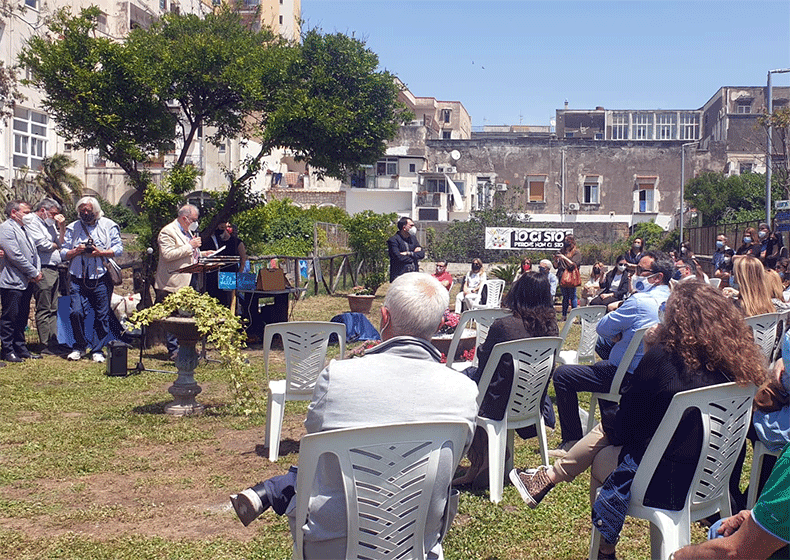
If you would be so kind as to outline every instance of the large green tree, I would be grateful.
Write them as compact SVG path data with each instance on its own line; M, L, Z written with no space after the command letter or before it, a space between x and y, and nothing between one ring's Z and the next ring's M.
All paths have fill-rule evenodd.
M765 219L765 175L753 173L729 176L720 173L709 171L700 174L686 183L684 197L687 203L702 213L702 225L707 226L723 223ZM777 200L783 198L783 189L776 180L772 183L772 199Z
M251 31L231 9L223 8L202 19L193 15L168 14L150 28L134 30L125 43L115 43L94 34L99 10L93 6L74 16L67 9L57 12L50 26L52 32L32 38L19 59L33 70L30 83L46 91L45 107L56 121L59 133L80 148L97 148L126 171L133 185L143 191L148 184L143 165L148 157L176 147L178 164L185 163L197 135L204 129L208 141L218 143L232 137L246 137L259 143L261 149L238 169L228 169L229 190L207 230L248 206L249 182L260 169L260 160L276 146L293 149L297 158L337 178L362 164L374 162L386 150L385 142L395 136L399 124L407 117L397 99L398 89L391 74L377 70L378 58L360 41L341 34L324 35L314 30L306 33L302 43L288 43L267 29Z

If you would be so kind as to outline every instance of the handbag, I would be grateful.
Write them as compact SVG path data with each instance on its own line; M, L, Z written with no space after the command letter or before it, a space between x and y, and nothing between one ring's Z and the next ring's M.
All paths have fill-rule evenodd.
M113 285L117 286L122 284L123 280L121 267L117 264L115 260L111 258L107 258L105 261L105 267L109 275Z
M580 273L578 267L574 267L572 270L565 268L560 279L560 286L564 288L576 287L581 285L581 278Z

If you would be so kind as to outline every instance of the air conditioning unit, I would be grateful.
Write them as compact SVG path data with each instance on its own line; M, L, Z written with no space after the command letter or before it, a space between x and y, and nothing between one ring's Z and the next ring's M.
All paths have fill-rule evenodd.
M580 204L578 203L569 203L568 206L569 210L572 211L578 211L580 208Z
M502 192L507 191L507 184L503 183L497 183L496 186L496 190Z
M456 173L456 168L455 166L443 165L437 165L435 170L439 173Z

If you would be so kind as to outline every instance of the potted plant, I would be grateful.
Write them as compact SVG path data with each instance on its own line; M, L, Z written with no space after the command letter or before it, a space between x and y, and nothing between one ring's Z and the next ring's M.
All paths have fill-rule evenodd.
M174 385L183 384L187 381L181 378L184 373L187 378L197 364L194 344L202 337L206 336L206 341L216 347L220 355L223 368L229 375L230 390L235 397L236 404L245 415L262 411L251 388L257 386L252 371L241 351L245 344L241 319L208 294L201 294L190 287L185 287L170 295L163 301L133 314L130 321L134 328L142 328L156 322L162 323L164 328L178 336L181 346L178 359L179 378Z

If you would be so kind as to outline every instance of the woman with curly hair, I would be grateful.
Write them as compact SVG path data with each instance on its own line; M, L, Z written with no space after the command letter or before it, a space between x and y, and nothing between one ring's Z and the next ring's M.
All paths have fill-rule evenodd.
M504 306L513 312L511 316L498 319L492 323L485 341L477 350L478 362L477 368L468 368L465 373L478 383L495 345L499 343L526 338L559 335L556 314L553 307L548 276L537 272L528 271L513 285L507 295ZM480 407L479 415L490 419L502 420L510 395L514 371L514 364L510 355L504 355L496 368ZM485 431L478 428L468 454L471 465L463 476L453 481L454 485L471 484L486 472L484 468L487 464L487 443ZM553 428L555 424L555 418L551 400L544 393L542 410L546 425ZM518 433L524 437L531 437L536 434L528 428Z
M731 287L723 290L725 296L732 298L747 317L768 313L772 313L776 311L772 301L763 265L756 257L748 256L735 257L731 282Z
M627 463L635 470L675 394L682 391L733 381L743 384L760 384L766 375L766 364L741 313L725 299L719 290L701 282L686 282L677 284L666 304L664 320L645 335L646 352L638 367L624 384L619 410L611 426L597 426L551 467L542 466L532 471L511 470L510 477L525 502L534 509L557 482L570 481L591 466L591 502L596 503L596 491L613 471ZM702 429L699 412L685 414L657 469L645 500L655 507L677 510L682 507L695 470L702 443ZM620 526L602 532L605 540L601 545L599 558L613 558Z

